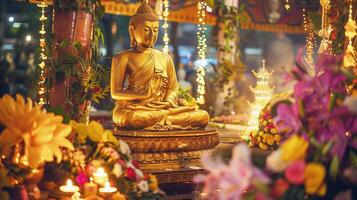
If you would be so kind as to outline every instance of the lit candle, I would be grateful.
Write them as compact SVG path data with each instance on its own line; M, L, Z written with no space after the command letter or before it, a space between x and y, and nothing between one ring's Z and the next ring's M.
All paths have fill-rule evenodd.
M60 186L60 190L63 192L68 193L74 193L78 191L79 191L79 187L74 185L73 184L71 180L72 179L68 179L66 183L66 185L64 185Z
M106 173L102 167L99 168L94 172L93 177L95 182L100 185L104 185L104 184L108 177L107 173Z
M113 187L111 187L109 182L110 181L106 180L104 185L105 186L101 188L100 187L99 192L105 194L109 194L113 193L117 191L117 188Z
M98 194L97 193L97 190L98 188L96 184L94 182L93 184L92 178L90 178L90 182L89 183L85 183L84 188L84 197L88 197L94 195Z

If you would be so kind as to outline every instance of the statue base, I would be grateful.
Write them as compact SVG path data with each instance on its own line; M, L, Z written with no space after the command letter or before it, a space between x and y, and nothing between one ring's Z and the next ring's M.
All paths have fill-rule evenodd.
M179 130L167 131L158 131L136 130L122 130L118 129L114 130L114 133L117 138L126 142L129 146L131 150L133 159L138 160L143 170L152 172L157 171L162 171L179 170L184 168L189 169L199 169L201 166L200 159L203 153L213 151L214 147L219 143L219 138L218 131L214 128L208 128L204 129Z

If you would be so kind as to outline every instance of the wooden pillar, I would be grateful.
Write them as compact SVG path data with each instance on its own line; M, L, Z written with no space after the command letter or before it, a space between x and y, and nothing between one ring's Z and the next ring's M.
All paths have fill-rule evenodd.
M218 73L219 87L218 93L215 102L215 106L214 115L231 114L226 111L232 111L232 105L229 104L229 99L233 97L235 90L235 82L236 76L239 71L237 68L240 63L239 52L239 47L237 46L239 34L238 21L236 16L238 15L238 0L224 0L224 6L220 7L218 19L220 19L218 23L219 28L217 37L218 45L217 57L218 63L217 69Z
M86 70L74 59L69 59L69 56L80 57L90 63L91 57L90 53L91 45L91 37L93 29L93 15L87 12L75 5L75 1L68 0L62 1L55 0L54 3L53 34L52 51L52 57L53 65L50 74L52 81L52 86L50 89L50 100L49 100L51 107L62 107L68 115L69 114L73 119L78 120L78 116L71 114L78 113L82 108L83 102L78 97L82 93L73 94L73 88L81 85L83 80L81 80L77 77L67 74L66 73L66 69L70 68L75 72L79 70ZM78 8L62 8L67 6L75 6Z

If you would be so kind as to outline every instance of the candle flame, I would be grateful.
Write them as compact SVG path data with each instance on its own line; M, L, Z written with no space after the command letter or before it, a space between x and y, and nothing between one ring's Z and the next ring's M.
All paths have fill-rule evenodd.
M110 183L107 179L105 183L105 188L110 188L111 186L110 187Z
M73 187L73 183L71 179L67 179L67 186L71 187L72 185Z

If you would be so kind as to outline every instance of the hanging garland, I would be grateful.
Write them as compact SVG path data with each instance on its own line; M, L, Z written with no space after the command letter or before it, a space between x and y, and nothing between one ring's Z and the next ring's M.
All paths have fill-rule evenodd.
M319 53L326 52L324 51L331 53L331 41L329 40L332 29L329 22L328 13L330 9L330 0L320 0L320 3L322 8L322 12L321 17L322 15L321 22L321 29L318 34L322 39L319 50L318 51Z
M198 54L199 66L197 70L197 80L196 80L198 84L197 91L197 97L196 101L200 104L204 104L205 102L204 96L205 94L205 79L204 81L205 75L205 71L204 64L206 57L206 47L207 49L205 32L206 30L205 24L206 10L207 5L204 1L199 1L197 5L198 9L197 11L198 21L198 29L196 34L198 43L197 48Z
M40 44L39 42L40 48L39 66L40 68L40 76L38 84L38 104L41 105L47 103L45 86L46 74L45 75L46 67L46 63L47 57L45 51L46 44L45 37L46 32L45 29L45 23L47 19L45 15L45 8L48 6L45 1L43 1L39 4L36 5L41 8L41 15L39 19L41 24L41 27L39 32L40 36Z
M356 22L353 20L352 15L352 0L351 1L349 8L349 17L347 22L344 28L345 28L345 35L348 40L348 45L343 59L343 63L344 67L356 67L357 63L356 62L356 55L355 50L352 44L352 41L353 39L356 35L356 28L357 30Z
M169 53L169 42L170 40L168 34L168 29L169 25L167 19L168 21L169 9L169 2L168 0L164 0L163 3L164 10L163 13L163 18L164 22L162 26L164 34L163 38L164 46L163 50L165 53Z

